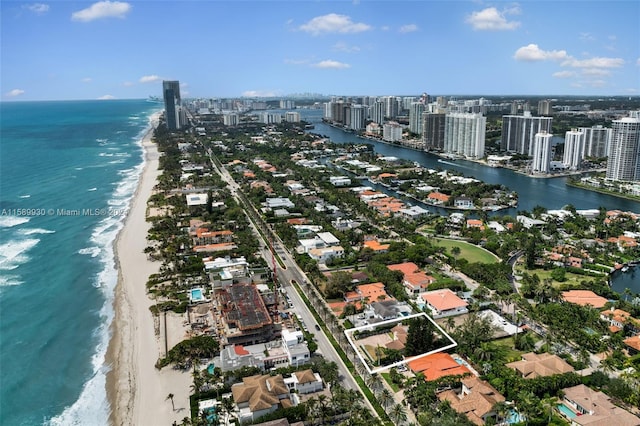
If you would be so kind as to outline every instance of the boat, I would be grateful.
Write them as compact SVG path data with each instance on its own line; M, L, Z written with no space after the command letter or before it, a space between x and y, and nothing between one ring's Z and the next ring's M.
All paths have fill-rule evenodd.
M629 269L629 267L627 266L625 266L621 268L622 273L623 272L627 272Z

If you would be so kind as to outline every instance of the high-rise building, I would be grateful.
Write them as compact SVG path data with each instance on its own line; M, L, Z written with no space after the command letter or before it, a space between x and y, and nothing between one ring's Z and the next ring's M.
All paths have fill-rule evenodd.
M226 126L237 126L239 123L239 115L236 113L228 112L230 113L224 113L223 116L223 124Z
M482 114L472 113L452 113L446 115L445 121L444 142L444 151L450 153L464 156L468 158L481 158L484 156L486 125L486 118Z
M165 110L165 116L167 128L170 130L177 130L182 128L184 124L183 114L180 93L180 86L179 81L163 81L163 95Z
M549 173L551 164L552 154L552 145L551 143L553 135L544 131L535 134L533 145L533 154L532 171L540 173Z
M538 103L538 115L543 116L548 116L552 115L552 105L551 100L545 99L547 100L540 100Z
M385 117L390 119L394 119L398 114L400 109L398 99L394 96L385 96L383 100L385 107Z
M552 117L534 117L528 112L523 115L507 115L503 116L502 131L501 147L502 151L515 152L520 154L531 155L532 150L531 145L537 133L543 132L551 133L552 129Z
M415 102L410 105L409 112L409 128L410 132L420 135L423 131L423 122L422 115L425 109L425 104L419 102Z
M370 108L369 117L372 121L381 125L384 123L385 113L385 103L382 101L376 101Z
M285 121L287 122L296 123L301 121L300 114L300 113L292 111L289 111L285 113Z
M612 132L611 147L607 167L606 178L615 181L640 181L640 119L632 116L613 121L612 126Z
M566 132L565 137L563 160L564 165L571 170L575 170L579 169L583 159L584 159L585 133L576 129L571 130Z
M352 105L350 109L350 113L349 128L356 131L360 131L365 129L366 115L366 108L362 105Z
M440 151L444 149L444 138L446 113L424 113L423 116L424 121L423 124L423 142L424 140L426 150L433 150Z
M402 126L398 123L393 121L389 121L383 125L383 140L390 142L394 142L402 140Z
M612 129L604 127L601 125L590 127L580 127L579 130L585 134L585 140L584 157L591 157L602 158L608 156L610 143L612 135Z

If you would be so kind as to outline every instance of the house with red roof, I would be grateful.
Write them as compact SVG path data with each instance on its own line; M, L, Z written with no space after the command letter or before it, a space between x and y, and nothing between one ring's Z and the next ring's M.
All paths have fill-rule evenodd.
M420 270L420 269L414 262L405 262L405 263L389 265L386 267L393 271L399 271L404 274L403 283L406 291L410 296L415 297L427 291L428 286L434 282L435 282L435 278Z
M427 292L421 295L426 305L425 308L427 308L431 311L433 318L439 318L467 313L468 311L467 307L468 303L460 298L451 290L446 288Z
M450 355L446 353L434 353L414 360L406 363L413 373L422 373L426 381L431 381L436 380L442 377L450 376L471 374L471 371L465 366L460 364Z
M570 290L562 292L561 298L565 301L569 303L577 304L581 306L585 306L589 305L595 308L600 309L604 307L608 300L607 299L596 294L590 290Z

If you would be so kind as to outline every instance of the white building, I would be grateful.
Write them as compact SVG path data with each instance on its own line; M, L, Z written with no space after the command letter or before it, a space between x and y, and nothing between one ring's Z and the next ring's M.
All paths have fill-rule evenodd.
M613 131L611 143L611 150L607 167L606 178L615 181L635 181L640 180L640 119L635 117L626 117L619 120L613 120Z
M533 146L533 154L532 171L540 173L550 173L551 157L552 152L551 147L552 134L545 132L535 134Z
M226 126L237 126L239 123L239 115L236 113L227 113L223 114L223 124Z
M609 150L612 134L612 129L604 127L601 125L590 127L582 127L577 129L585 134L585 140L584 157L592 157L601 158L609 155Z
M366 108L361 105L352 105L350 108L350 117L349 128L356 131L360 131L365 128L366 116Z
M396 122L391 121L383 124L383 140L390 142L394 142L402 140L402 126Z
M444 152L461 155L470 158L481 158L484 156L486 124L486 117L478 113L452 113L446 115L445 120L444 143Z
M186 198L187 206L192 207L190 206L195 206L206 205L208 200L208 194L204 193L195 193L193 194L186 194Z
M552 129L552 117L533 117L528 111L523 115L507 115L503 116L501 147L502 151L515 152L522 154L531 155L533 149L532 145L535 139L535 135L543 131L551 133Z
M584 157L585 139L585 135L581 130L573 129L565 133L565 140L563 160L564 165L571 170L575 170L579 169Z
M423 120L422 115L425 110L425 105L420 102L414 102L410 105L409 112L409 128L410 132L421 135L423 131Z
M296 112L286 112L285 115L285 121L287 122L296 123L301 121L300 118L300 113Z

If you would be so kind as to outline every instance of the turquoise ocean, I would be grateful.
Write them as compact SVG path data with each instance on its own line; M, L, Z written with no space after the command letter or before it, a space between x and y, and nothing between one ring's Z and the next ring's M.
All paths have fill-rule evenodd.
M141 138L150 127L150 116L161 109L161 105L141 100L111 100L107 101L0 102L0 425L107 425L110 408L106 399L105 376L110 368L103 362L110 336L109 326L113 318L113 296L117 279L113 243L122 226L144 164Z

